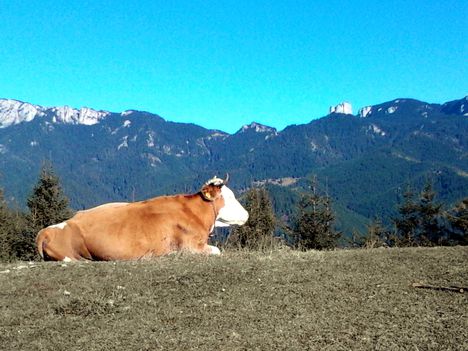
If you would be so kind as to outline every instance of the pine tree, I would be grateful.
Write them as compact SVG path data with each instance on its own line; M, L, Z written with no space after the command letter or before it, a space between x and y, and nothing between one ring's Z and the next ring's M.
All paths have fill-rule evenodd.
M30 227L28 226L25 218L25 214L18 211L14 211L8 208L7 204L3 197L3 193L0 188L0 260L7 261L18 260L29 260L34 258L35 254L34 241L32 238Z
M298 216L293 230L293 234L297 247L303 250L314 249L322 250L335 248L341 233L335 231L333 227L335 216L331 207L331 199L327 196L320 196L317 189L317 180L313 177L310 187L311 192L303 195L298 205Z
M262 236L268 238L273 237L276 226L276 220L273 209L272 203L267 191L263 188L258 190L258 197L260 213L258 220L258 229Z
M42 167L38 181L34 188L32 193L27 200L27 205L30 212L30 221L31 225L36 231L48 226L59 223L69 218L73 214L69 207L69 200L64 194L60 185L59 179L55 174L50 163L45 163Z
M393 219L396 229L397 234L399 241L399 245L404 246L412 246L417 244L417 232L419 224L418 211L418 207L414 198L415 194L411 188L408 188L403 195L404 199L404 203L397 209L400 215L400 218L395 218Z
M410 246L419 245L426 246L436 244L441 244L444 236L444 229L441 224L442 208L441 204L435 202L435 193L432 188L432 184L428 181L417 198L412 190L408 190L404 195L405 201L399 208L400 218L393 218L396 229L396 233L399 240L398 244L402 246Z
M347 242L346 246L352 248L361 248L365 246L367 238L365 234L363 234L358 230L354 228L353 229L349 238L347 238L346 242Z
M7 206L6 202L4 198L3 189L0 188L0 232L6 228L8 224L9 220L9 210Z
M11 238L11 257L15 259L22 260L33 260L37 258L35 243L35 238L37 233L34 228L31 227L29 220L29 215L23 213L17 212L12 212L12 230L10 238Z
M374 248L379 247L386 246L387 236L387 232L380 219L376 218L367 226L367 234L364 246L367 248Z
M242 248L246 248L255 250L271 248L275 243L274 233L276 226L276 221L270 199L266 190L262 188L252 188L244 195L244 207L249 213L249 220L242 226L236 227L232 230L228 240L228 247Z
M450 228L448 236L448 244L453 245L468 245L468 197L461 201L453 208L445 214L446 217L450 224Z
M4 199L3 191L4 190L0 189L0 260L5 261L10 259L12 255L11 243L12 227L12 222L11 224L12 218L11 213L7 206L6 202Z
M441 212L442 205L435 202L435 193L430 182L427 182L420 195L419 208L421 219L421 235L422 241L425 241L428 245L433 244L440 244L443 236L444 232L441 222L442 210Z

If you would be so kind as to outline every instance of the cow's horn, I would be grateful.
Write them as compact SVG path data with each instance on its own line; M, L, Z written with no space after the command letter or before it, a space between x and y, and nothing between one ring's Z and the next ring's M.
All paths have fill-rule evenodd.
M227 186L227 184L229 180L229 173L226 173L226 177L223 182L225 186L226 184Z

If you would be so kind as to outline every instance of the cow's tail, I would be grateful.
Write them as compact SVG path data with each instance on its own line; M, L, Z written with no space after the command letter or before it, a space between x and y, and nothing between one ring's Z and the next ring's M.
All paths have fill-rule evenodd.
M36 238L36 242L37 250L42 259L44 259L44 249L48 241L47 228L40 230Z

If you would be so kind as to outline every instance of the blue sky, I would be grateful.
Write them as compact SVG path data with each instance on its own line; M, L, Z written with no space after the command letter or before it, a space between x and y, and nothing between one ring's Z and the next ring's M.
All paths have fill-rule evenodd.
M234 132L244 124L255 121L282 129L287 125L304 123L327 114L328 107L343 101L351 101L355 113L361 107L403 97L439 103L468 95L468 1L399 0L387 1L255 1L155 1L98 1L0 0L0 97L16 99L46 106L67 105L75 107L85 106L117 112L129 109L144 110L159 114L167 120L196 123L205 127Z

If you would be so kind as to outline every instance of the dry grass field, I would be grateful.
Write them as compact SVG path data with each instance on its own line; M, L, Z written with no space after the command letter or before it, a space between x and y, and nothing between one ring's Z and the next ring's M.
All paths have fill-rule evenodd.
M225 252L221 257L208 257L183 254L143 262L95 263L76 263L22 262L0 265L0 350L301 350L468 350L468 293L413 288L412 284L419 282L439 286L468 286L468 247L448 248L421 248L295 252L284 249L268 253L250 252Z

